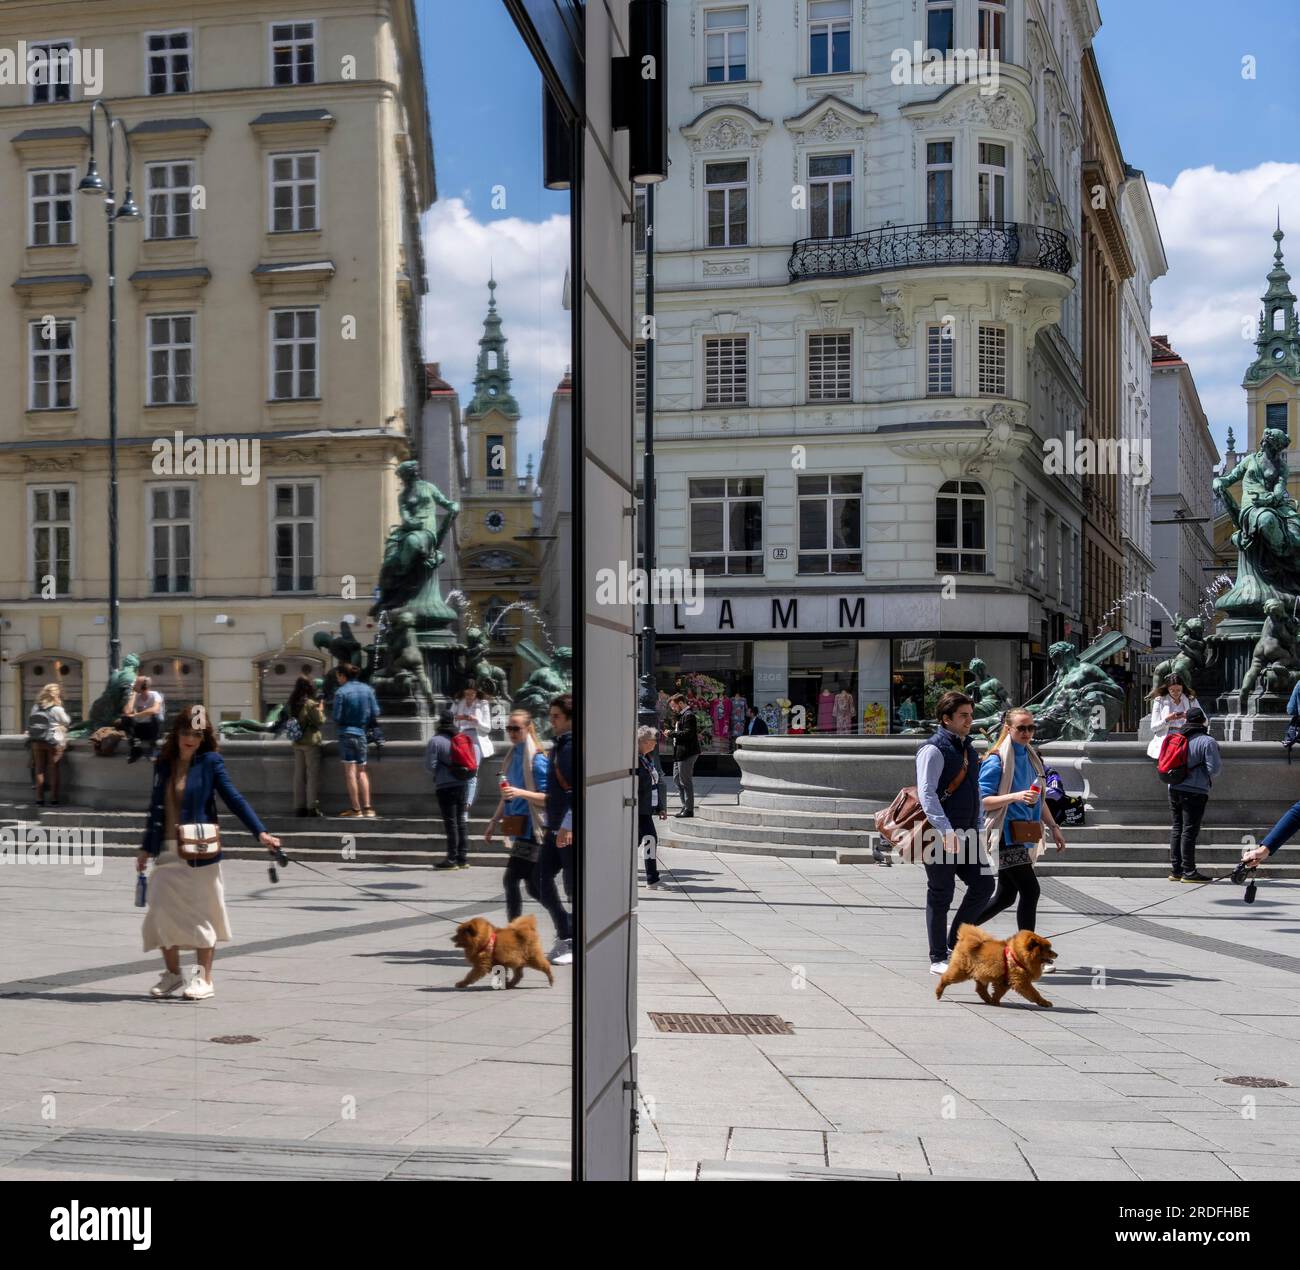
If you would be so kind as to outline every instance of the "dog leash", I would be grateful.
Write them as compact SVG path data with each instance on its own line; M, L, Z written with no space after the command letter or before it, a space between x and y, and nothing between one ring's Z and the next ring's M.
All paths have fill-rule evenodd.
M1130 917L1147 910L1170 902L1174 899L1183 897L1181 892L1128 912L1121 912L1108 915L1098 920L1067 930L1053 933L1044 938L1053 939L1126 917ZM1199 884L1201 886L1213 885L1227 879L1212 879L1208 882Z
M392 896L379 894L351 883L345 879L332 877L301 860L290 857L281 848L280 858L276 857L276 862L282 864L293 864L317 875L329 882L343 885L369 898L376 898L388 903L396 903L426 917L449 922L453 920L445 915L431 912L417 908L406 901Z

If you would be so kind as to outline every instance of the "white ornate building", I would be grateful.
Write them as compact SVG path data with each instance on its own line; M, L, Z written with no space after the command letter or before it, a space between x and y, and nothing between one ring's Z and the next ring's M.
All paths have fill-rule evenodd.
M904 726L979 656L1017 699L1044 683L1048 643L1078 636L1082 497L1077 476L1047 473L1045 443L1082 435L1080 320L1076 289L1080 207L1080 58L1100 23L1093 0L871 0L792 0L788 3L670 0L670 179L656 189L656 565L705 571L703 606L661 605L657 617L660 686L700 670L746 698L821 707L844 687L855 695L857 727ZM1000 50L996 82L958 82L951 62L945 83L897 82L915 47Z

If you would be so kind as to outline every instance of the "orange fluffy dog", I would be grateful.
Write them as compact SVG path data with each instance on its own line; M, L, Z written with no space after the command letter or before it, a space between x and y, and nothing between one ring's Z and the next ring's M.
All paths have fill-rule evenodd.
M471 969L464 979L455 984L456 988L465 988L492 972L494 966L500 965L511 969L513 973L506 984L507 989L516 986L522 978L524 966L544 972L551 987L554 981L551 965L545 956L537 933L535 917L530 914L516 919L503 928L497 928L481 917L462 922L452 937L452 942L463 951Z
M936 989L936 998L941 998L945 987L971 979L975 981L978 994L985 1003L999 1005L1003 996L1012 989L1036 1005L1049 1008L1053 1004L1041 996L1033 984L1041 976L1044 965L1054 962L1057 957L1048 939L1026 930L1019 931L1011 940L994 939L983 930L964 923L959 930L957 944Z

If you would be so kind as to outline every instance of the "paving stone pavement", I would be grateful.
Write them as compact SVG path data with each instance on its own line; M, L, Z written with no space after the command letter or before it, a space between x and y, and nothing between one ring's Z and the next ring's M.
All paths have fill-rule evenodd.
M505 922L499 868L443 873L394 866L330 865L315 873L290 865L273 886L260 863L233 860L222 866L235 941L216 952L216 997L200 1003L146 997L161 968L159 955L140 952L141 911L133 907L134 860L108 858L98 878L71 866L7 865L0 878L0 1176L277 1177L567 1176L569 1143L571 970L557 966L554 989L532 971L515 990L454 989L466 966L449 939L456 923L473 914ZM212 1036L255 1035L250 1044L213 1044ZM539 912L539 928L549 945L550 921Z
M922 869L662 850L666 889L641 892L638 996L642 1179L834 1176L1145 1180L1298 1178L1300 1168L1300 883L1265 880L1253 907L1230 884L1196 887L1122 878L1044 879L1038 929L1057 938L1059 971L1038 985L1055 1007L1047 1011L1010 996L1001 1008L982 1005L970 984L957 985L936 1002L925 949ZM714 1036L657 1033L650 1011L771 1013L794 1024L794 1035ZM1219 1079L1241 1074L1289 1081L1289 1089L1241 1089ZM1015 917L1004 913L989 924L995 934L1010 935Z

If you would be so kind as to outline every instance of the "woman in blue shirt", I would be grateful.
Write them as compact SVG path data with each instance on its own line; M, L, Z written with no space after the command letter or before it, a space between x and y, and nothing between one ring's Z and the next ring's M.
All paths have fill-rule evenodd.
M195 949L198 964L181 995L192 1001L214 996L211 971L216 942L231 940L220 867L221 853L198 860L181 859L176 846L181 826L217 824L216 794L268 851L279 850L281 840L270 834L230 780L217 747L217 736L202 706L192 706L180 711L155 763L151 803L143 842L137 858L137 871L143 873L153 859L143 931L144 951L161 948L166 970L150 993L155 997L169 997L184 985L179 963L180 949Z
M510 852L504 877L508 920L513 920L522 914L521 882L531 898L538 899L534 876L545 824L544 808L548 763L546 754L541 748L530 712L520 709L512 712L505 728L511 747L501 767L501 798L484 834L484 840L490 843L499 826L503 826L510 842Z
M989 857L997 863L997 891L975 924L982 925L1014 903L1017 907L1017 930L1034 930L1040 889L1032 861L1046 825L1059 853L1066 844L1043 799L1045 780L1042 763L1030 744L1037 726L1030 710L1019 708L1007 712L999 738L980 764L979 783Z

